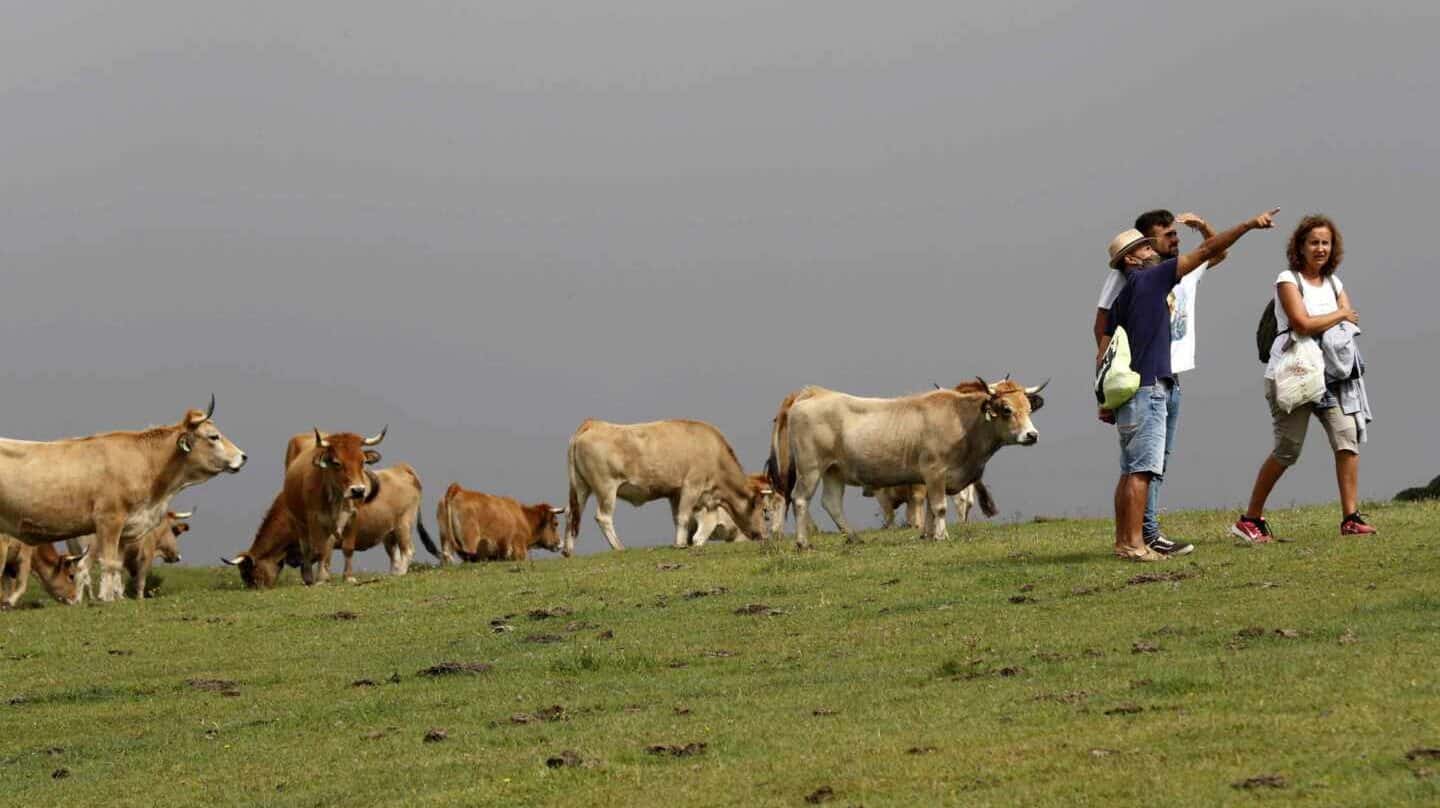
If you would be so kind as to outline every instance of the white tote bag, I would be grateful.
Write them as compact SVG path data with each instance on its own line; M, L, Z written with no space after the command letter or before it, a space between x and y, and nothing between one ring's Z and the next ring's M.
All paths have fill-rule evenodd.
M1286 413L1292 412L1298 406L1319 401L1325 393L1324 360L1322 352L1316 341L1309 337L1293 337L1274 373L1277 406Z

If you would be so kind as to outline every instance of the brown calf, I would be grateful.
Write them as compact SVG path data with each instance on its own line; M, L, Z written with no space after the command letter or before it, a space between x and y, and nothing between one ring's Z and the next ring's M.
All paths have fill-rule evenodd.
M512 498L463 489L458 483L451 483L437 507L441 544L440 563L446 563L452 552L466 561L501 560L526 560L531 547L538 547L555 552L563 549L563 543L558 531L558 516L567 510L544 503L525 505Z

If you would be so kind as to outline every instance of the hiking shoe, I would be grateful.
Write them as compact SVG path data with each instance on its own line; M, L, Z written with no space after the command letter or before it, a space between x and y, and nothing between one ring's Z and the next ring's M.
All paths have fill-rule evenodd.
M1366 522L1362 514L1355 512L1346 517L1342 522L1340 528L1340 533L1343 536L1360 535L1369 535L1377 533L1377 529Z
M1263 518L1253 519L1242 515L1230 528L1231 534L1250 544L1263 544L1273 541L1274 537L1267 523Z
M1188 555L1195 549L1193 544L1173 541L1161 534L1145 541L1147 547L1155 552L1168 557Z

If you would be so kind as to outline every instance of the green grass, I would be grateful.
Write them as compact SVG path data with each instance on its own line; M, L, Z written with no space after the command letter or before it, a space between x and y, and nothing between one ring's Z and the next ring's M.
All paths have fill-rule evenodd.
M361 586L287 587L264 593L242 591L231 569L162 570L158 598L99 607L26 609L0 615L0 799L6 805L805 805L806 796L828 785L835 805L1207 805L1275 800L1323 805L1435 804L1440 798L1440 760L1406 760L1408 750L1440 746L1440 559L1434 542L1440 503L1372 506L1378 538L1340 539L1333 506L1274 513L1271 521L1296 542L1246 549L1222 537L1232 513L1190 512L1167 518L1167 529L1200 545L1194 556L1157 565L1124 564L1109 558L1109 522L1084 519L966 527L945 544L921 543L908 530L866 534L866 544L850 548L828 535L811 554L752 544L605 553L571 560L427 570L399 579L371 575ZM488 663L485 673L431 678L417 672L443 661ZM647 746L707 744L693 756L651 755ZM1284 787L1239 789L1232 783L1278 774ZM194 688L197 679L231 680L238 695ZM560 720L511 721L555 705L564 707ZM570 749L582 765L548 768L545 760ZM526 613L558 605L572 613L538 620ZM1171 573L1174 580L1128 583L1141 573ZM490 620L508 615L512 631L496 633ZM751 603L783 613L737 615ZM443 742L422 741L431 727L447 731ZM601 540L587 523L588 547Z

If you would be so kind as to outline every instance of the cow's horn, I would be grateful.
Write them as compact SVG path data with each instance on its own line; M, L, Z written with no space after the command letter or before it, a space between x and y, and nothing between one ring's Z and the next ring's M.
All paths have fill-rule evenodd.
M552 506L549 511L553 514L558 515L566 513L569 507L561 507L557 508Z
M191 511L185 512L172 512L169 514L172 519L183 520L191 518L196 511L193 508Z
M213 416L215 405L215 397L212 391L212 393L209 404L206 411L205 420L210 420Z
M222 562L228 565L235 566L241 565L247 556L243 553L231 558L221 557Z
M317 444L320 448L327 448L330 446L322 436L318 428L313 428Z
M366 446L374 446L379 444L384 438L388 430L388 424L383 427L381 432L377 435L373 437L364 439L363 443Z
M1050 383L1050 378L1048 378L1038 386L1025 388L1026 395L1033 395L1038 393L1046 387Z
M988 383L981 377L978 374L975 378L986 390L988 392L993 392L993 387Z

